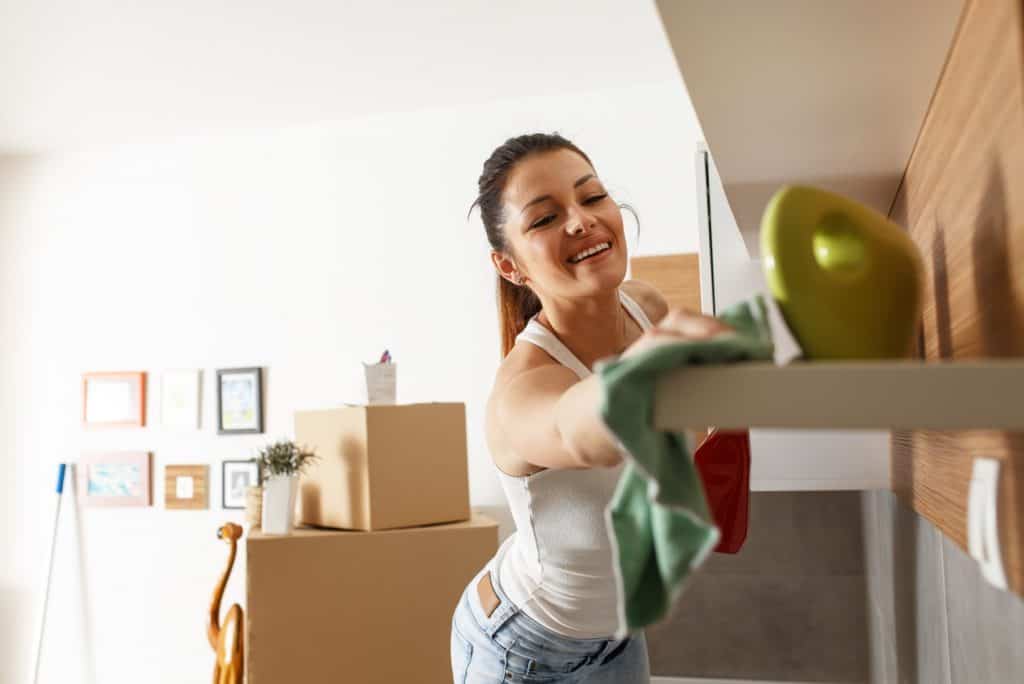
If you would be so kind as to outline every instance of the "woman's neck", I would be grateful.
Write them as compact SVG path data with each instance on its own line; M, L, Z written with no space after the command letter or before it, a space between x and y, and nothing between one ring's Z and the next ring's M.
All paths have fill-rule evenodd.
M630 342L626 315L621 303L617 289L598 296L581 299L552 299L542 298L542 310L538 318L540 322L554 332L559 339L573 352L580 361L590 367L599 359L621 353Z

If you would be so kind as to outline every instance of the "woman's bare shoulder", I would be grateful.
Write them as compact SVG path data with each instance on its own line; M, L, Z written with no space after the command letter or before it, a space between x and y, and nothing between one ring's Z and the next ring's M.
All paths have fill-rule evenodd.
M638 303L653 323L657 323L668 313L669 307L665 297L658 289L646 282L637 280L629 280L622 283L621 289Z
M541 348L529 343L517 342L499 365L495 377L491 395L493 397L510 384L518 379L523 375L539 368L558 365L556 361Z
M485 424L485 434L491 456L498 468L511 475L524 475L544 469L528 462L512 445L517 440L507 432L515 426L523 427L520 419L524 407L543 402L545 396L563 391L575 381L575 375L552 358L540 348L528 343L520 343L513 348L499 366L487 404Z
M496 373L488 401L488 414L493 414L493 409L504 409L535 392L550 389L553 381L557 385L564 384L568 386L578 380L574 373L558 362L542 349L530 343L521 342L516 344L501 363Z

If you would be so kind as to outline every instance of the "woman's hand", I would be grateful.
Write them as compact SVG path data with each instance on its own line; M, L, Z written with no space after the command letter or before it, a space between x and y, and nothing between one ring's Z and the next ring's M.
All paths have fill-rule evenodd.
M627 358L640 354L657 347L684 341L703 340L734 332L732 328L713 317L681 309L673 309L651 329L645 331L643 335L623 352L622 358Z
M673 309L652 328L648 330L622 354L622 358L628 358L655 348L684 341L705 340L734 332L733 328L712 317L681 309ZM702 428L690 428L685 430L694 449L707 437L710 429Z

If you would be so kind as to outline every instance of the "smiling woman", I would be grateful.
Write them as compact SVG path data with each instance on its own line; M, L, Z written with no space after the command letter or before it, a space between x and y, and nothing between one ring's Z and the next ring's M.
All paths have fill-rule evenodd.
M650 681L646 645L642 632L616 640L618 602L611 545L604 514L621 472L623 452L599 416L601 385L591 369L597 360L622 353L629 354L668 342L713 336L726 328L712 319L680 312L668 317L664 298L649 285L624 281L628 259L620 207L610 196L588 156L561 135L533 134L507 140L484 164L477 200L497 275L504 357L487 406L486 440L518 529L464 591L452 623L452 663L455 682L480 684L503 681L614 682L625 684Z
M499 297L503 319L503 352L508 354L528 318L541 310L540 299L549 294L565 298L579 298L597 290L612 291L624 279L627 263L621 211L611 199L588 157L570 142L559 136L522 136L507 143L503 154L495 153L486 165L480 181L481 193L478 202L492 248L492 258L499 275ZM509 153L523 157L521 164L509 164ZM497 187L503 179L504 191L499 198ZM601 269L591 268L599 263L606 267ZM587 268L575 268L587 262Z

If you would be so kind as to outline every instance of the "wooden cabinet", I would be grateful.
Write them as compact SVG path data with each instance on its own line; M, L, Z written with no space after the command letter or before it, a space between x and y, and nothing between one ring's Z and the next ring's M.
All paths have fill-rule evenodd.
M922 329L922 357L933 362L965 362L973 359L1024 358L1024 159L1024 9L1020 0L990 0L967 3L956 37L892 209L892 218L906 227L925 257L926 301ZM1002 558L1010 585L1024 595L1024 433L986 430L899 431L894 435L893 482L896 493L966 550L967 546L969 487L977 456L999 461L1002 473L998 499ZM1014 404L1024 414L1024 385Z
M757 242L760 212L773 192L782 184L803 183L838 192L884 212L906 227L923 254L928 278L920 360L915 367L893 362L889 370L904 399L880 418L870 396L857 396L839 383L819 398L841 421L873 414L884 432L861 444L827 432L815 458L811 435L773 432L774 441L754 445L754 460L793 481L800 474L818 477L827 465L848 464L834 479L850 484L888 469L892 451L892 476L861 484L889 486L961 546L970 547L968 530L980 507L969 504L978 485L978 464L999 466L998 505L986 518L996 523L1007 585L1024 594L1024 411L1002 411L1000 405L1024 406L1024 306L1024 199L1019 182L1024 174L1024 11L1021 0L942 0L749 3L736 0L690 3L657 0L658 9L711 152L697 159L703 193L700 267L703 309L714 312L761 289ZM796 374L772 374L777 391L744 409L746 415L793 427L792 416L771 416L771 403L795 396ZM811 363L799 373L820 391L848 376L849 368ZM687 408L682 388L694 388L694 375L663 385L665 410ZM706 419L723 425L735 420L739 407L723 399ZM708 387L736 388L743 377L724 374L704 379ZM962 385L943 385L940 376L950 368L972 379ZM982 386L981 376L1002 370L1014 381ZM756 473L755 486L765 487L764 473ZM887 432L897 428L892 450ZM943 391L926 391L934 380Z

